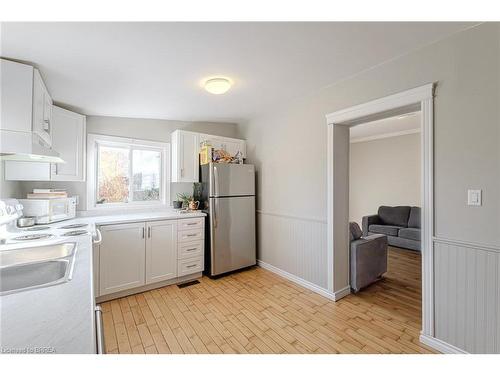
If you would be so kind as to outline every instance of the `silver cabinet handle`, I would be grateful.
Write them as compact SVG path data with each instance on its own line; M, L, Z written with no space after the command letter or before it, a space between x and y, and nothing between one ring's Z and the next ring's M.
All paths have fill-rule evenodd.
M142 231L142 237L144 240L145 236L145 229L143 226Z
M186 268L192 268L197 266L197 264L194 264L186 266Z
M148 227L148 238L151 238L151 227Z
M187 234L187 237L192 237L197 236L197 234Z
M185 224L189 226L190 226L198 224L196 222L192 222L190 223Z
M105 354L104 343L103 321L102 319L102 310L100 306L96 306L95 310L96 328L96 340L97 354Z
M197 250L197 248L192 248L184 250L188 252Z

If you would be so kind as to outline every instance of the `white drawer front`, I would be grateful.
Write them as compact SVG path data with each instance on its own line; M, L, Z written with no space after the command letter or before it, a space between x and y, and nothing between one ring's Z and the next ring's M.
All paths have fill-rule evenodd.
M204 268L204 259L202 255L198 257L180 260L178 262L178 277L183 276L195 273L202 272Z
M201 229L195 229L178 231L178 242L189 242L203 239L204 237L204 232L203 228L199 228Z
M199 241L180 243L178 246L178 259L184 259L202 256L203 254L204 244L203 239Z
M178 230L189 230L194 229L203 228L204 219L203 217L199 217L197 218L187 219L183 219L178 221Z

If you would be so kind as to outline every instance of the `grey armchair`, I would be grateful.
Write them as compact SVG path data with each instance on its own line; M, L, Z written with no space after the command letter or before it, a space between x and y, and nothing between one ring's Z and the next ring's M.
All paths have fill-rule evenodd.
M378 234L362 237L362 231L357 223L352 222L349 224L350 232L350 277L351 289L356 292L363 288L380 279L383 274L387 271L387 236Z

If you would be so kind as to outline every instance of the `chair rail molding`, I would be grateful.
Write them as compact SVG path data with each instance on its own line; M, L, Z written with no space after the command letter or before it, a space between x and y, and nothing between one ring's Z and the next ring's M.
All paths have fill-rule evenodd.
M344 214L346 205L348 208L348 192L349 180L343 181L340 169L345 169L349 162L348 145L346 154L344 142L347 142L343 131L339 132L335 129L348 128L355 125L414 110L421 110L421 166L422 235L422 337L434 337L434 295L433 274L434 270L433 261L433 215L434 211L433 198L433 144L434 110L433 106L435 83L428 84L334 112L326 115L328 131L327 148L327 175L328 213L327 217L328 289L332 292L344 289L347 285L334 285L335 272L344 272L341 267L344 263L345 256L349 249L345 245L348 233L342 238L334 236L335 230L348 224L349 216ZM427 344L441 350L437 345ZM338 259L342 260L342 265L338 265ZM338 168L339 158L341 164L342 168ZM338 210L344 212L339 216Z

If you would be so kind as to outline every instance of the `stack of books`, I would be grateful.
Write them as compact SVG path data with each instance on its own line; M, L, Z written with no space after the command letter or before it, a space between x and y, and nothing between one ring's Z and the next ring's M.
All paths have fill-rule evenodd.
M62 189L52 189L48 188L50 189L33 189L33 192L27 194L27 198L30 199L45 199L64 198L68 197L66 190Z

